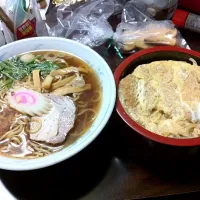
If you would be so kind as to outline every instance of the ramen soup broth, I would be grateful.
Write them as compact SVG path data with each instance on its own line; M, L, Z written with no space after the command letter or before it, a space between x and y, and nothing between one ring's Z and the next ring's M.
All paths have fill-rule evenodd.
M21 55L30 54L29 57L33 57L35 61L27 60L25 56L25 63L27 63L28 68L38 66L34 69L36 73L38 68L41 68L39 72L40 85L42 85L39 90L35 89L36 82L34 82L34 75L33 70L29 75L23 75L21 79L16 76L16 80L10 80L9 77L1 73L1 81L5 81L6 86L1 87L0 101L1 105L0 116L0 151L2 155L24 158L35 158L45 156L62 149L70 145L84 134L91 126L98 114L101 104L102 92L99 80L95 72L86 62L75 56L64 52L52 51L37 51L33 52L29 52L18 56L21 60ZM13 108L12 103L8 104L9 100L7 93L17 86L23 87L25 92L33 94L36 92L40 91L41 95L48 94L59 92L64 92L60 88L70 83L70 87L81 88L88 86L89 89L83 90L84 91L70 93L62 96L69 96L73 101L76 108L75 119L74 124L67 134L65 140L59 143L49 143L45 141L36 141L31 138L31 134L35 134L30 132L31 128L39 131L43 124L41 124L43 121L37 116L31 116ZM51 79L51 86L47 89L42 87L48 75ZM53 68L54 63L58 68L52 70L52 71L44 69L46 60L47 62ZM62 73L66 69L73 69L65 75L55 75L58 70ZM73 86L73 80L78 80L77 84L84 83L84 86ZM57 88L67 77L70 81L70 82ZM16 98L17 103L24 101L23 97ZM0 63L0 67L6 64L11 65L5 61L5 63ZM18 60L11 63L22 62ZM10 92L11 97L14 92ZM28 107L24 110L28 112ZM30 62L34 62L33 66ZM35 105L35 113L37 109ZM36 79L38 74L35 74ZM43 105L39 105L40 108Z

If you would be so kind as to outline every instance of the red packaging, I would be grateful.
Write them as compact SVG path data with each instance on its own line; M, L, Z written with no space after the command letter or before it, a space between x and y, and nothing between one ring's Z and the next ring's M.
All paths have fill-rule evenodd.
M172 18L173 23L177 26L181 28L182 28L188 29L192 31L199 32L200 34L200 15L198 15L191 13L190 12L179 9L177 9L174 14Z
M174 14L172 20L175 25L181 28L184 28L185 24L186 21L189 14L189 12L183 10L177 9Z
M37 36L36 29L36 18L31 19L33 20L29 20L29 19L22 24L18 27L16 29L16 35L17 39L21 39L31 37L35 37Z

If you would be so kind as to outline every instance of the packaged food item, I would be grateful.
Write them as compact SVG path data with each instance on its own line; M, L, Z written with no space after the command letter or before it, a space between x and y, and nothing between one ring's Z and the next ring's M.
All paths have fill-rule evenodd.
M177 46L186 48L190 48L189 47L184 39L173 23L172 21L166 20L159 21L153 20L152 16L144 14L136 5L135 7L136 0L128 1L123 10L121 21L122 22L118 25L113 37L115 45L124 53L131 53L138 50L150 48L156 46L168 45L169 46ZM149 3L150 3L150 0L145 1ZM156 0L152 0L153 4Z
M139 22L134 24L124 23L120 23L118 26L116 31L114 35L114 40L118 48L123 52L127 53L135 51L142 49L150 48L156 46L168 45L169 46L178 46L188 48L186 41L182 38L180 34L171 21L164 21L160 22L156 21L149 21L147 22Z
M149 17L154 19L157 20L169 20L173 14L176 9L178 4L178 0L131 0L130 2L129 0L129 5L133 4L135 8L136 8ZM133 10L132 12L134 12Z
M6 31L10 34L9 38L12 40L8 42L7 43L11 42L15 40L22 39L30 37L43 36L47 36L48 34L45 24L42 20L38 6L36 0L7 0L5 6L4 11L7 16L7 20L4 20L4 24L10 29ZM0 13L4 13L2 12L0 11Z
M14 10L13 17L15 31L15 35L16 39L22 39L30 37L43 36L47 36L48 34L45 24L42 20L37 4L36 0L15 0Z
M179 9L177 9L172 19L173 23L177 26L181 28L182 28L188 29L192 31L199 32L200 34L200 15L198 15L191 13L190 12Z

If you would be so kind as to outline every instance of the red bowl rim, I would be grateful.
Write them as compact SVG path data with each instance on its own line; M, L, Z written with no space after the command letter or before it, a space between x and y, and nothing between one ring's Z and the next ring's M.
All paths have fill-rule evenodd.
M165 137L149 131L144 128L134 121L132 119L125 111L121 104L117 94L117 98L116 107L117 111L120 116L129 126L140 134L150 139L160 143L176 146L193 146L200 145L200 137L196 138L190 138L180 139ZM119 65L115 71L114 76L116 84L117 90L118 92L118 88L121 75L126 67L133 61L138 58L144 55L156 52L164 51L181 52L195 56L200 58L200 53L195 51L177 47L173 47L161 46L162 47L158 47L142 50L130 56L126 59Z

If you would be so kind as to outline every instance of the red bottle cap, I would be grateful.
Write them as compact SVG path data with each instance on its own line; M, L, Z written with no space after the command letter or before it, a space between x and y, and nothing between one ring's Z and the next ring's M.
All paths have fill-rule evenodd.
M189 14L189 12L183 10L177 9L176 10L172 18L173 23L178 26L178 27L183 28L185 24L185 22Z

